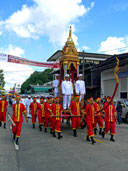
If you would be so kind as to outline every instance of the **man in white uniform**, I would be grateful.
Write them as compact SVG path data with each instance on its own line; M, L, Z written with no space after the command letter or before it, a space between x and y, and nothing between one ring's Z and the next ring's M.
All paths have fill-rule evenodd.
M54 75L56 76L56 78L53 82L54 92L54 98L58 97L59 95L59 77L60 79L59 74Z
M29 107L31 103L31 97L29 96L27 97L26 97L25 101L25 105L27 112L27 117L30 118L31 116L29 113Z
M84 95L86 94L85 82L82 80L83 76L82 74L79 74L78 79L75 84L75 91L77 95L80 95L79 101L81 102L82 99L84 99Z
M63 101L63 109L65 109L69 108L71 101L71 94L73 94L73 86L71 81L69 81L69 74L66 74L65 77L65 79L62 83L61 87L62 87Z

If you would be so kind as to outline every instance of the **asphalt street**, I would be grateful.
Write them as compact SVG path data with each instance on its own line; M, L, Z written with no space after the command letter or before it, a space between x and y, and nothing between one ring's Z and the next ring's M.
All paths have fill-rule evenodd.
M40 132L38 129L38 125L36 125L36 129L32 129L31 120L30 118L28 124L24 121L22 129L21 137L20 142L20 149L17 151L15 150L12 138L10 127L10 120L7 124L7 129L0 128L0 171L87 171L128 171L128 125L124 124L120 125L116 125L116 142L110 142L109 140L110 136L108 134L103 140L99 134L95 137L98 142L94 145L89 144L91 143L86 142L86 128L83 130L78 130L78 137L73 137L72 134L71 126L68 126L65 124L62 125L62 129L63 139L59 140L57 138L53 138L50 133L44 133L44 131Z

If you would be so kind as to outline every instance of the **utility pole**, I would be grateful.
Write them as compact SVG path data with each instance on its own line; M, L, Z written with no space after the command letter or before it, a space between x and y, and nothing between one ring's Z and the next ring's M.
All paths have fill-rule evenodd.
M84 68L85 70L84 64L85 66L85 59L84 61L85 55L85 51L83 49L83 81L85 78L84 73L85 75Z

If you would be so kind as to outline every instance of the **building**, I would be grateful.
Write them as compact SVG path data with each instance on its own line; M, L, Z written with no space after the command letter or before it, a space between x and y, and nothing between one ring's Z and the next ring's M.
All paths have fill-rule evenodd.
M20 93L21 89L21 84L19 83L15 83L14 86L13 91L14 89L15 93Z
M52 87L50 86L36 85L31 85L30 83L28 90L27 88L26 94L29 94L37 96L39 95L40 96L49 96L52 92Z
M100 93L101 97L107 96L111 96L113 93L115 88L116 82L114 74L114 68L116 64L116 57L118 57L120 61L120 68L118 76L119 76L119 86L117 92L115 96L115 100L118 99L128 99L128 53L124 53L126 54L114 55L110 58L98 65L93 68L93 73L101 73L101 81L100 79L101 84Z

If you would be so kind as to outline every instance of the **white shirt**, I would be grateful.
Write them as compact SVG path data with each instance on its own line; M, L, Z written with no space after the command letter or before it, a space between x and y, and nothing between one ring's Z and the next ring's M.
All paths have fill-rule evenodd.
M59 80L54 80L53 82L54 92L57 93L59 92L59 88L58 90L59 84Z
M61 88L62 86L62 94L66 95L70 95L73 94L73 88L72 83L73 82L64 80L62 83Z
M80 94L78 93L82 94L86 94L85 83L83 80L77 80L75 84L75 88L76 94Z

